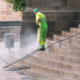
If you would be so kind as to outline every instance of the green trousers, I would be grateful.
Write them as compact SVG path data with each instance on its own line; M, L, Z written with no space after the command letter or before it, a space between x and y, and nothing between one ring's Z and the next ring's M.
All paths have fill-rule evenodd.
M45 44L47 32L48 28L46 27L42 27L38 29L38 34L37 35L38 41L40 45L40 49L41 48L45 47Z

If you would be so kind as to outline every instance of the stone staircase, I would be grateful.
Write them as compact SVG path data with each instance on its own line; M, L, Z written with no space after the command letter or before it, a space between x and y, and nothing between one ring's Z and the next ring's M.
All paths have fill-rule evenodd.
M79 46L80 42L80 35L78 35L76 36L71 38L71 41L68 39L62 42L61 43L61 47L59 47L59 43L56 44L51 46L51 47L44 52L38 51L38 53L37 51L35 55L28 59L24 61L23 62L24 65L31 66L31 69L28 69L22 70L23 73L33 75L35 77L41 77L48 78L50 80L80 80L80 44ZM62 32L61 36L60 34L54 34L53 36L53 40L48 40L47 38L46 42L46 46L49 46L51 44L71 36L75 34L80 33L80 25L78 25L78 28L70 28L70 31L62 31ZM13 57L14 61L17 60L23 56L27 54L21 53L22 54L18 54L16 53ZM17 63L16 66L20 65L20 63Z
M19 42L20 40L20 35L21 27L19 26L3 26L1 27L0 25L0 42L4 42L4 35L8 33L10 33L14 35L14 40L15 42Z

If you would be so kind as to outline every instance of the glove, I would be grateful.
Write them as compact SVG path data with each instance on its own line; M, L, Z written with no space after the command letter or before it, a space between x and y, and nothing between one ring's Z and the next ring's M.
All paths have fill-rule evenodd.
M39 26L37 23L36 25L37 29Z

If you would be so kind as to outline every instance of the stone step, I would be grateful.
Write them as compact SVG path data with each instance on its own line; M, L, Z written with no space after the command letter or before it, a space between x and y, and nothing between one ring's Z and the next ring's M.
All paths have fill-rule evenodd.
M80 79L80 74L79 76L80 73L75 73L77 72L73 73L74 72L70 71L61 70L57 68L53 68L49 66L50 67L47 67L43 65L42 66L38 64L33 63L28 61L24 61L24 64L30 66L35 69L44 71L50 73L52 73L54 75L58 75L63 76L74 79ZM77 74L78 77L76 77Z
M20 33L20 31L16 30L15 32L14 30L12 31L8 30L10 31L0 31L0 33Z
M9 27L5 26L1 27L0 25L0 29L14 29L14 27Z
M47 43L51 44L57 42L49 39L46 39L46 43Z
M17 31L21 31L21 28L16 28L16 27L12 29L11 28L7 30L11 31L9 30L13 31L11 30Z
M77 38L80 39L80 34L76 35L78 33L72 33L68 31L62 31L62 36L68 37L73 36L75 37L73 38ZM77 36L74 36L75 35Z
M31 63L28 61L23 61L23 64L27 66L33 66L31 68L27 70L23 70L23 72L28 72L26 73L31 75L32 74L37 76L35 77L42 77L49 78L51 80L63 80L61 79L67 80L71 80L71 78L69 78L66 76L64 75L63 77L63 74L56 71L54 70L53 72L52 70L48 71L50 69L46 70L48 69L43 66L39 65L37 65L35 64L31 62ZM13 57L14 60L18 60L19 58L18 59L19 55L17 57L16 55L14 56ZM21 64L22 63L19 63L14 66L17 66ZM61 75L60 76L60 74L61 74ZM75 76L75 78L76 78L76 77Z
M79 65L80 61L80 58L78 57L73 56L69 55L66 55L61 53L57 53L53 52L54 53L47 53L47 52L42 55L39 55L39 57L42 57L44 59L48 58L48 59L52 60L50 59L54 60L58 59L57 60L65 63L65 62L75 65ZM38 52L38 54L39 54L39 53Z
M0 31L0 33L6 34L7 33L16 33L20 34L20 31Z
M0 30L0 33L20 33L20 30L8 30L4 31Z
M65 39L66 39L65 42L69 42L69 40L65 38L68 38L64 36L61 36L61 34L53 34L53 41L59 41Z
M80 58L80 51L68 49L67 48L63 48L55 47L51 46L50 49L50 53L54 53L52 52L57 53L61 53L65 55L70 55L71 56Z
M13 33L14 37L20 37L20 35L14 34ZM0 37L3 37L4 38L5 33L3 36L1 33Z
M4 28L2 27L10 27L8 28L13 27L18 27L18 28L22 26L10 26L6 25L8 26L0 26L0 27Z
M52 74L48 72L46 72L32 68L29 70L24 71L28 74L33 75L31 76L38 77L47 78L51 80L70 80L72 79L67 77L56 75ZM43 80L45 80L44 78Z
M17 31L12 30L14 31L8 31L9 34L10 33L16 33L20 34L20 31L16 30ZM6 33L7 33L7 32L3 32Z
M19 26L2 26L4 27L0 27L0 42L3 42L4 40L4 35L8 33L10 33L14 35L14 40L15 42L19 42L20 40L20 35L21 27Z
M0 32L8 32L9 31L20 32L22 30L14 29L0 29Z
M0 26L0 29L16 29L14 28L19 29L21 29L21 26L2 26L4 27Z
M4 31L3 32L8 31L8 29L3 28L5 29L0 29L0 31Z
M80 33L80 29L78 28L70 28L70 32L73 33Z
M54 44L53 46L59 46L59 43L56 43L56 41L50 40L49 39L46 39L46 47L47 47L52 44ZM47 45L48 43L49 45ZM56 44L55 44L56 43Z
M55 55L51 56L48 58L48 55L47 57L45 56L41 56L37 55L39 56L33 56L29 59L26 61L33 63L38 64L42 66L45 65L43 66L56 68L63 70L68 71L78 72L76 73L80 72L80 65L76 65L76 64L64 61L59 60L58 58L59 57ZM40 55L43 54L42 52ZM55 57L55 58L54 59L54 57ZM51 58L51 59L50 60L50 58Z
M53 52L53 53L48 53L48 52L40 52L39 51L35 53L34 57L38 57L39 58L47 60L47 59L53 61L54 60L54 63L55 61L61 62L61 63L64 63L64 64L66 63L66 64L72 64L72 65L79 66L80 65L80 57L76 57L71 55L67 55L62 53L56 53L56 52ZM21 58L22 58L22 56L24 57L26 55L26 53L24 54L23 53L19 54L19 57L21 55ZM18 57L18 55L16 54L13 56ZM41 55L42 53L43 55ZM22 55L21 54L22 54ZM32 58L32 57L31 58Z
M15 36L20 36L20 34L16 33L10 33L13 34ZM4 36L5 34L9 34L7 33L0 33L0 36Z
M0 27L0 30L21 30L20 26L19 28L15 27L10 28L6 27L2 28L4 27Z
M24 73L24 75L28 75L33 77L36 78L42 77L45 78L49 78L48 74L49 76L49 73L39 70L32 68L27 70L22 70ZM51 80L51 79L50 78L50 80Z
M37 63L30 62L30 60L26 60L22 63L25 65L30 66L35 69L38 70L45 71L46 72L50 73L54 75L58 75L67 77L72 78L79 79L80 78L79 75L80 71L78 74L75 70L75 72L71 71L67 71L62 69L62 70L58 68L56 68L50 67L48 64L48 68L46 65L42 65L38 63ZM16 56L15 55L15 57L16 57ZM34 58L34 60L35 60L35 59ZM40 61L39 60L39 62L40 62ZM47 61L46 60L46 62L47 62ZM49 63L49 62L48 61L48 63ZM75 66L75 68L76 68L76 67ZM40 71L38 71L38 72L39 72Z
M36 69L38 71L39 74L41 71L43 71L47 73L48 72L48 76L50 72L53 75L65 76L65 77L68 77L71 78L71 80L75 79L74 80L80 79L80 76L79 73L77 73L75 72L74 74L73 71L65 71L65 70L62 70L57 68L53 68L49 66L49 67L47 67L45 65L42 65L42 66L40 64L35 64L34 63L27 60L23 62L23 64L29 66L33 67L31 69L33 68L33 69ZM17 56L14 56L16 58ZM33 71L33 72L36 72L36 71ZM40 70L40 72L38 70ZM19 56L18 56L19 57ZM18 59L19 59L19 58Z
M64 43L61 43L61 48L65 48L72 49L79 51L80 51L80 45L76 44L70 44L66 43L68 44Z
M53 39L54 41L58 41L68 38L60 35L53 35ZM71 37L71 43L76 44L80 44L80 39L77 39L73 37L72 39ZM68 39L64 41L63 40L63 44L65 42L70 43L70 40Z

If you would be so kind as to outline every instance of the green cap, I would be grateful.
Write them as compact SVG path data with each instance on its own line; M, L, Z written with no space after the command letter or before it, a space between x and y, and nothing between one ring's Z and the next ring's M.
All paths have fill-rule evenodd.
M36 8L36 9L33 10L34 13L40 10Z

